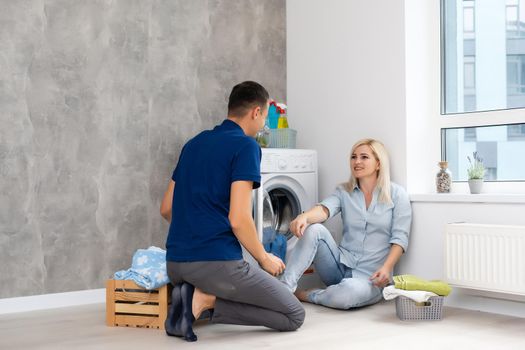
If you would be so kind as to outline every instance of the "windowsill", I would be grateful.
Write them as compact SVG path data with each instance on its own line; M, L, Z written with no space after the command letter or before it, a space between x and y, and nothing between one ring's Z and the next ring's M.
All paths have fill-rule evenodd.
M452 202L457 203L490 203L503 204L514 203L525 204L525 194L509 194L487 193L478 194L456 193L435 193L431 194L410 194L410 202L429 202L440 203L438 202L448 203Z

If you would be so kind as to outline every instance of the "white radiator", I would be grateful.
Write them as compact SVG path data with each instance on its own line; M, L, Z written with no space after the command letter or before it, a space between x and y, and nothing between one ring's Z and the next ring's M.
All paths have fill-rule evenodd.
M445 241L445 273L447 282L454 286L458 287L520 295L525 295L525 226L487 225L462 223L446 224Z

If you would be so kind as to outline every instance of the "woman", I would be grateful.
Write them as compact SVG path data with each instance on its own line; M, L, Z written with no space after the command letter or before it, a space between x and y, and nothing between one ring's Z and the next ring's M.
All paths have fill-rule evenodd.
M326 284L327 288L304 291L296 291L296 295L300 300L338 309L348 309L372 304L381 300L381 291L389 282L395 265L407 247L411 221L411 208L407 193L402 187L390 182L389 165L388 156L383 144L373 139L362 139L353 146L350 159L351 175L349 182L337 188L333 194L291 222L290 230L299 239L291 254L281 281L286 284L292 292L296 290L298 281L306 269L313 263L322 281ZM341 242L338 246L330 233L321 223L341 212L343 224L343 233Z

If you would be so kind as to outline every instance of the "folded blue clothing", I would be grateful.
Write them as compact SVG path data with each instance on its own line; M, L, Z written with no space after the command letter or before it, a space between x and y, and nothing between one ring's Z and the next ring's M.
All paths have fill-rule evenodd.
M133 256L131 268L115 272L114 279L119 280L133 280L136 284L149 290L156 289L161 287L169 283L166 267L166 251L160 248L152 246L147 249L138 249Z

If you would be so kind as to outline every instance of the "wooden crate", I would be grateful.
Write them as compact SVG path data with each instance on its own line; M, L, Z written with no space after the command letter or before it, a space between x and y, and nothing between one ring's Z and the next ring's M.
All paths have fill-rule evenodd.
M164 329L164 323L167 317L168 307L170 303L171 285L169 284L155 290L148 290L141 287L130 280L107 280L106 285L106 322L107 326L120 326L150 328Z

